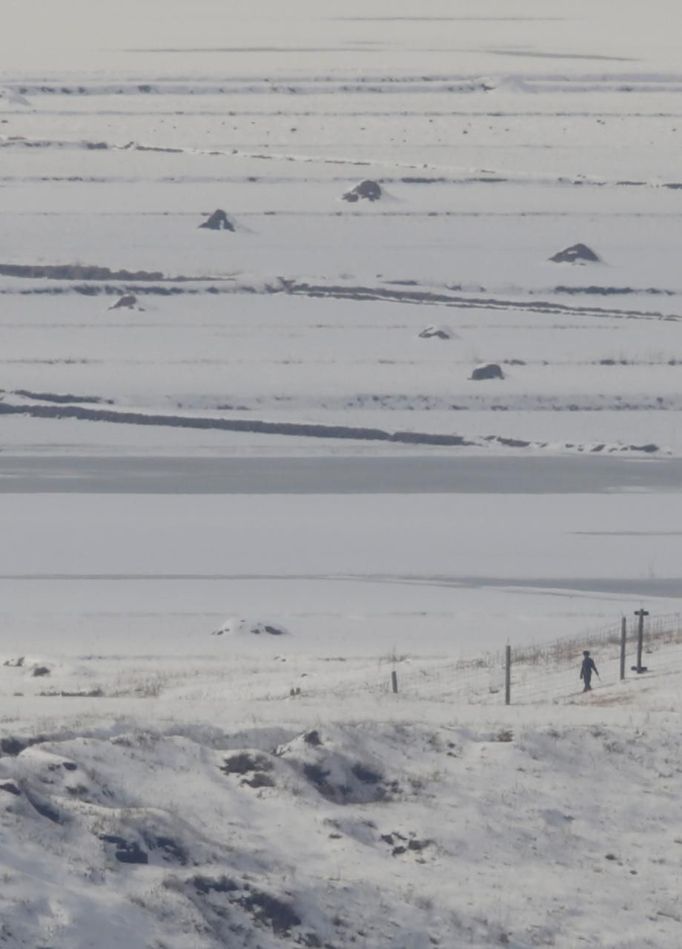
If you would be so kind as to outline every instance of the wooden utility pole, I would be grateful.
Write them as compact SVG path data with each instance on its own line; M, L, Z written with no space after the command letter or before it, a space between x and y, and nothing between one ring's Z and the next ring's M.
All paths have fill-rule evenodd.
M638 631L637 654L637 662L635 670L638 674L645 670L642 664L644 630L644 618L649 615L649 612L643 609L633 612L638 618Z
M507 644L505 652L505 705L509 706L511 703L511 646Z
M397 671L393 670L391 673L392 693L397 694L398 692L398 680Z
M625 676L626 650L627 628L627 621L624 615L621 622L620 658L620 681L624 680Z

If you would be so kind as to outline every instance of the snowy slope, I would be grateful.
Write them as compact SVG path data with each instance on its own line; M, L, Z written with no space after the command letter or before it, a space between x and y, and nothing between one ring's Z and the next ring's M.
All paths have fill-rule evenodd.
M139 662L137 698L2 698L4 733L0 762L0 828L3 866L2 933L5 945L70 947L188 947L362 946L410 949L433 946L675 947L680 943L680 801L676 789L681 757L678 699L682 673L680 646L661 646L648 655L649 676L619 684L613 664L596 652L603 677L592 697L576 696L559 705L541 699L510 707L466 704L449 697L447 684L430 690L428 676L411 694L310 688L301 677L301 694L289 697L283 686L294 679L280 662L252 672L243 664L176 670L157 659L144 687ZM2 670L3 689L25 687L54 680L31 677L32 659ZM574 663L542 668L542 679L556 674L555 697L578 680ZM116 684L115 667L100 660L94 664L106 693ZM59 684L75 683L79 673L52 666ZM307 666L309 676L325 673L329 684L341 673ZM378 673L355 666L354 677ZM248 684L255 672L262 691Z

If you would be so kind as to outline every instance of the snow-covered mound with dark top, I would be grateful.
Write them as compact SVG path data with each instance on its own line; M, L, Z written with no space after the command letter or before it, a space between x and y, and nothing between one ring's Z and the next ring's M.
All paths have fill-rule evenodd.
M504 374L500 366L495 363L488 363L475 367L473 370L470 377L473 380L504 379Z
M235 232L236 228L234 223L223 209L218 209L210 215L206 221L198 226L203 229L220 230L225 230Z
M565 263L601 262L599 256L588 246L582 243L577 243L557 253L549 258L552 262Z
M418 334L419 338L426 339L436 338L439 339L446 340L454 338L455 334L449 328L442 326L430 325L426 327Z
M233 618L228 620L211 634L215 636L232 635L249 635L269 637L276 637L289 635L288 630L280 624L267 621L256 620L241 618Z
M125 294L118 299L109 309L111 310L120 309L132 309L139 308L137 297L133 294Z
M375 202L381 198L383 194L381 186L378 182L371 180L364 180L343 194L342 199L347 202L355 203L361 200L367 200L371 202Z

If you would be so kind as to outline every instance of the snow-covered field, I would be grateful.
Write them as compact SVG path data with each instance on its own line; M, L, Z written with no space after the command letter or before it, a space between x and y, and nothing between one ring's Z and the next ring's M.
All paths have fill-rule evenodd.
M285 15L269 2L231 10L208 0L193 7L189 29L186 3L136 3L133 30L124 15L98 12L96 25L88 5L71 0L74 22L83 23L48 51L16 49L36 4L14 4L4 39L0 197L4 226L0 249L5 402L15 404L19 393L96 398L150 412L183 412L445 434L510 438L548 450L652 444L679 455L680 294L679 249L682 183L679 170L682 76L669 28L680 19L675 5L658 2L658 18L630 3L573 4L570 12L539 2L431 3L416 18L410 6L288 4ZM79 265L143 275L142 279L47 278L30 269ZM341 196L363 179L375 179L383 190L380 200L346 203ZM600 260L582 265L549 260L576 242L588 245ZM58 445L63 426L57 421L46 431L24 426L31 448ZM227 210L235 232L198 228L215 208ZM506 378L481 382L469 378L476 364L498 362ZM219 448L249 452L249 440L219 435ZM432 323L449 331L450 339L419 337ZM120 295L133 292L138 305L110 310ZM285 437L268 441L276 455ZM17 278L9 267L29 268Z
M619 682L613 643L594 639L602 680L588 699L576 692L580 639L645 605L654 617L677 612L682 591L682 276L682 75L678 0L421 0L290 0L59 0L1 0L0 28L0 653L0 947L186 949L513 947L676 949L682 943L679 697L682 680L680 633L652 642L649 674ZM509 641L515 649L512 708L505 708L500 650ZM572 645L536 661L516 648L571 636ZM199 227L220 208L227 229ZM582 261L550 259L579 244ZM344 198L361 184L377 200Z

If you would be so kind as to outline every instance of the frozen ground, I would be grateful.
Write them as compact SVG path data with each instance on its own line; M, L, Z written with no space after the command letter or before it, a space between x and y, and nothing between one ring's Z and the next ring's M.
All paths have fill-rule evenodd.
M682 190L678 165L682 80L668 32L680 12L660 0L641 30L635 3L586 4L499 3L429 4L416 20L408 4L320 10L312 3L288 4L285 16L271 2L228 14L211 0L195 5L192 30L186 30L184 4L136 3L133 30L123 12L94 21L88 5L72 0L73 21L83 24L47 51L20 44L35 4L14 4L3 46L0 148L2 378L7 406L54 397L99 399L116 409L301 423L463 436L485 450L490 435L549 451L650 445L679 454L680 286L678 259ZM51 279L30 268L89 265L141 275L145 279ZM19 448L57 447L65 425L26 424ZM578 241L591 245L601 261L583 266L550 262L551 255ZM363 177L379 180L385 195L377 202L344 203L340 196ZM243 435L207 434L202 443L245 454L254 448ZM233 216L236 232L211 232L197 226L218 206ZM500 363L506 378L480 383L469 378L477 363ZM419 332L430 324L445 324L451 339L420 339ZM119 294L133 290L137 308L110 310ZM99 441L93 424L84 434L82 448ZM116 442L136 444L129 424ZM617 35L608 28L607 8L620 23ZM286 436L266 437L275 454Z
M585 634L645 605L654 616L677 611L682 590L680 269L682 92L679 3L668 0L467 0L290 2L3 0L0 22L0 616L0 944L9 949L190 949L512 947L676 949L682 941L679 699L682 671L679 635L653 643L647 675L620 682L612 643L595 641L602 682L587 700L577 692L576 660ZM515 648L512 708L504 709L499 649L509 640ZM590 246L600 260L577 265L548 259L577 242ZM341 196L366 178L381 185L381 200L348 203ZM219 207L228 213L235 231L198 227ZM541 644L570 634L578 644L544 655ZM496 363L503 378L476 380L475 368ZM515 652L521 642L534 642L545 659ZM401 693L388 692L395 669Z

